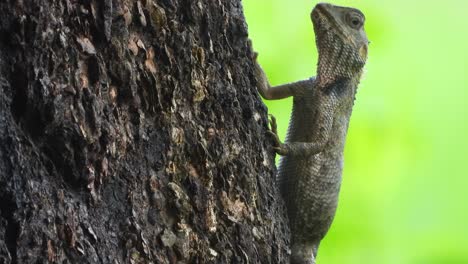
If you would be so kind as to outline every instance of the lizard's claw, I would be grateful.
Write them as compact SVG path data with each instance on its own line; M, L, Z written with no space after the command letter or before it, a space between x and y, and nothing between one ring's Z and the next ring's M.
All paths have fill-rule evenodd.
M278 147L282 144L277 134L270 130L268 131L267 132L268 135L272 136L272 137L274 141L274 147Z
M287 155L288 151L286 145L281 142L277 133L277 129L276 118L272 115L270 113L269 118L270 116L269 122L270 126L270 130L266 132L268 133L268 135L272 136L272 137L274 141L274 146L273 148L277 154L278 153L280 155Z
M274 133L276 137L278 137L277 134L277 127L276 118L271 114L269 114L269 119L270 129L272 133Z
M253 58L255 62L256 61L258 56L258 53L254 51L252 41L253 40L249 39L247 41L247 45L250 52L251 55L252 53L252 60Z

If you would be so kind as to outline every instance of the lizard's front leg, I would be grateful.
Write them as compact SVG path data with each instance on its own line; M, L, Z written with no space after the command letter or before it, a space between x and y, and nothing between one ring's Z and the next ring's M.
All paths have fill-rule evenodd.
M263 70L257 61L258 53L253 51L251 42L249 42L250 47L254 62L254 73L257 87L258 91L263 98L269 100L276 100L286 98L291 96L295 96L303 94L306 88L313 85L314 79L309 79L292 83L275 86L274 87L270 85L267 77Z
M257 86L258 91L263 98L269 100L276 100L286 98L292 96L302 95L307 88L313 85L314 79L308 79L292 83L285 84L272 87L269 82L264 72L260 66L257 62L256 59L257 54L255 52L255 75Z

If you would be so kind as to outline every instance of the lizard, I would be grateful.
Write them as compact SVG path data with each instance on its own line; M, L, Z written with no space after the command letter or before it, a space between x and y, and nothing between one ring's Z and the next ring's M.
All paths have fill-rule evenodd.
M369 41L364 30L365 17L359 9L337 6L325 3L318 3L311 12L318 54L317 76L297 82L272 87L256 59L258 54L254 52L255 66L255 77L257 89L261 96L268 100L275 100L293 96L293 107L285 143L280 142L276 129L276 120L272 115L269 122L272 129L268 131L275 140L274 151L281 156L276 181L286 205L291 233L291 249L290 264L315 264L319 244L329 230L336 212L342 177L344 145L357 89L367 58Z

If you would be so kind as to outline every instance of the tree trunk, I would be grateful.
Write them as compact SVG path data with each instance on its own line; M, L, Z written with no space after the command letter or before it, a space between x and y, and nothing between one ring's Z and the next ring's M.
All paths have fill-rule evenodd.
M257 94L254 83L252 56L247 37L247 29L240 0L140 0L64 0L60 1L32 0L10 0L0 2L0 263L285 263L287 259L288 230L284 212L274 182L274 157L270 139L266 137L267 123L266 109Z

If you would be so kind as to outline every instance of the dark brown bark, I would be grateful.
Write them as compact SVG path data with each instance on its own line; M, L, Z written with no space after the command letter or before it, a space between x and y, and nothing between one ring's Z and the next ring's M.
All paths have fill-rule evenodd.
M10 0L0 2L0 263L284 263L288 258L286 253L288 232L282 207L274 184L274 159L270 141L266 136L267 123L266 110L255 91L251 54L247 41L247 31L240 0L200 1L178 0L103 0L24 1Z

